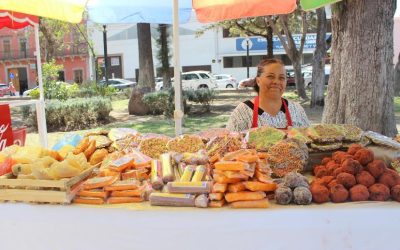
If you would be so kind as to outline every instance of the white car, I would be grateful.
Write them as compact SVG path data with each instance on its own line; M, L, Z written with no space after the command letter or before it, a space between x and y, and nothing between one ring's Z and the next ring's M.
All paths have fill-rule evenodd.
M137 84L137 82L130 81L125 79L117 78L110 78L112 79L108 79L108 86L111 86L119 90L135 87ZM103 80L98 83L102 86L106 86L106 82L107 81Z
M217 74L219 75L214 75L215 78L218 86L218 88L237 88L238 86L238 82L232 75L226 74Z
M182 85L182 89L185 90L194 89L192 90L201 89L214 89L218 87L217 83L214 77L210 72L204 71L192 71L188 72L182 73L181 77ZM172 83L175 80L173 79L172 79ZM172 84L173 87L173 83Z
M37 85L36 87L35 87L31 89L29 89L23 92L23 96L29 96L30 92L39 88Z
M163 78L161 77L156 77L155 80L155 90L158 91L162 90L163 88L163 84L164 86L163 82Z

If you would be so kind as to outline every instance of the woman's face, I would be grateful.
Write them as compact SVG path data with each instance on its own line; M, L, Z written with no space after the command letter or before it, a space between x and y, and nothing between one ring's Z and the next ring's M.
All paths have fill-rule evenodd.
M282 96L286 88L286 73L285 69L283 65L276 63L272 63L274 64L269 64L265 66L264 65L263 72L259 77L256 77L256 81L259 87L259 94L273 95L277 95Z

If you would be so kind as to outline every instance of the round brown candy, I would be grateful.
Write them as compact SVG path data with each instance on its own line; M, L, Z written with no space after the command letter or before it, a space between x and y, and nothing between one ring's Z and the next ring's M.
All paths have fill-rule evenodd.
M358 184L354 186L350 189L350 199L353 201L367 201L369 198L370 194L368 188L363 185L359 184Z
M367 171L363 171L357 175L356 178L357 183L360 184L365 185L363 186L369 187L375 183L375 178Z
M356 180L354 176L348 173L341 173L337 175L336 179L338 184L342 184L345 188L349 189L350 188L356 184Z
M382 184L378 183L376 183L369 187L370 197L371 200L376 201L387 201L390 197L390 191L388 187Z
M340 203L344 202L348 199L349 195L349 193L347 189L342 185L340 184L336 184L330 188L330 198L332 202L336 203Z

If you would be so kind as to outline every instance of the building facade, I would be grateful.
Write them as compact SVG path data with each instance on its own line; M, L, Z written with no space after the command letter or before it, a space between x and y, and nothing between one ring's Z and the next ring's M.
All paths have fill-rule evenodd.
M216 74L230 74L239 80L247 77L247 43L246 38L240 37L230 37L228 31L221 29L217 29L207 30L200 36L196 33L200 30L205 28L205 25L198 22L193 17L188 23L180 25L180 60L183 73L184 72L195 70L206 70ZM114 77L137 80L139 64L137 32L136 25L107 25L107 48L108 52L110 73L109 77ZM261 59L266 57L267 49L266 39L262 37L249 37L249 65L250 77L256 75L256 66ZM97 29L92 26L91 36L100 66L102 66L104 54L103 33L101 29ZM316 33L307 34L303 57L303 64L307 64L311 63L312 55L316 45ZM286 54L278 37L274 35L274 53L275 57L281 58L285 64L290 67L291 63ZM155 75L157 75L157 68L162 67L156 57L158 50L156 43L158 36L156 31L157 25L151 25L152 39L153 60L155 69ZM296 44L300 44L300 35L295 34L294 37ZM171 54L173 54L172 39L170 45Z
M13 30L6 28L0 30L0 83L6 83L13 82L15 89L21 94L28 89L34 88L37 84L37 75L36 50L34 32L33 27L28 27L18 30ZM89 59L88 48L86 43L77 44L73 43L73 35L67 34L64 40L64 47L56 52L56 64L63 65L63 69L59 73L59 80L71 83L74 82L81 83L89 78ZM42 62L45 62L44 58L44 54L42 51Z

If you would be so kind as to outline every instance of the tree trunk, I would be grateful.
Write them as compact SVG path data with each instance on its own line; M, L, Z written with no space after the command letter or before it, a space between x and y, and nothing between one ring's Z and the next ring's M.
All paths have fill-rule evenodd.
M138 89L133 90L129 101L128 108L129 114L141 115L146 114L146 110L148 110L148 108L143 102L141 98L144 94L152 91L155 87L154 69L153 62L151 40L150 23L138 23L137 26L138 37L139 71Z
M326 16L324 7L317 9L317 35L316 48L314 54L313 62L312 81L312 91L310 107L313 108L318 106L320 107L324 106L324 99L325 77L325 65L326 47L326 43L325 39L326 35Z
M138 46L139 52L138 50L139 60L139 79L138 84L139 88L144 88L154 90L155 86L154 79L154 66L153 62L152 49L151 32L149 23L137 23L138 41Z
M304 100L307 100L308 98L306 94L304 83L304 80L302 75L301 66L302 66L301 61L301 56L297 56L293 58L292 63L295 75L295 80L297 93L299 97L300 97Z
M267 30L267 34L266 38L267 40L267 58L272 58L274 57L273 50L273 30L271 26L269 24L266 29Z
M395 1L381 0L346 0L333 6L332 25L333 34L332 49L332 63L325 108L322 121L326 123L353 124L365 130L372 130L391 137L397 134L393 105L393 86L394 82L393 75L393 25L394 5Z
M160 55L162 66L161 71L163 79L163 88L170 88L171 86L170 71L169 56L168 35L168 29L167 31L168 26L165 24L161 24L159 25L160 29L160 41L161 45L160 50Z
M399 52L398 60L395 67L394 72L395 70L394 76L395 96L399 96L400 94L400 54Z

